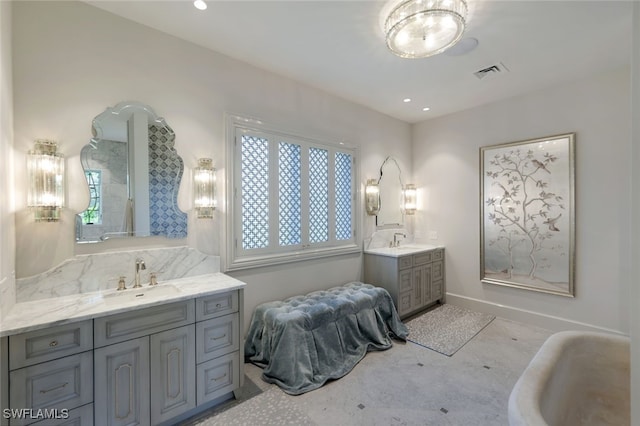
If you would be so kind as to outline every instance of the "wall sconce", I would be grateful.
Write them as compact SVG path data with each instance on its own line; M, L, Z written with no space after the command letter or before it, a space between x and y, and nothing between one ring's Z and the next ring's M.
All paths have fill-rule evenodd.
M29 151L27 157L27 169L29 184L27 206L34 209L35 222L44 221L54 222L60 220L60 212L64 204L64 157L57 150L57 143L51 140L37 139L33 150Z
M411 215L415 214L417 202L417 191L415 185L411 184L406 184L403 190L403 211L405 215Z
M379 187L377 179L369 179L365 187L365 197L366 211L368 215L377 215L380 209L380 204Z
M198 167L194 169L194 206L197 214L197 218L213 218L213 213L216 207L215 190L215 170L213 167L212 159L208 158L202 158L198 160Z

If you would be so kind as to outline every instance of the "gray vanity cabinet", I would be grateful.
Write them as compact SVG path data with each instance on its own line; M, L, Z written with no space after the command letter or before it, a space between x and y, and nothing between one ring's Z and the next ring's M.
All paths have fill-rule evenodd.
M242 346L243 290L235 290L153 306L13 335L0 339L0 375L7 375L10 380L3 380L0 389L2 408L65 410L60 419L11 419L9 425L39 424L73 426L168 425L176 423L222 402L242 385L244 375L240 352Z
M439 248L400 256L387 256L379 254L364 253L364 282L385 288L391 295L401 318L405 318L422 310L437 302L444 303L445 299L444 254L444 248Z

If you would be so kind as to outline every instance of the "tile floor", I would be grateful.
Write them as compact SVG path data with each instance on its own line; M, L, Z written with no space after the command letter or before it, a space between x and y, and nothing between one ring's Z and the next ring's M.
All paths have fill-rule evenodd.
M226 425L459 425L507 425L507 403L510 392L517 379L544 341L551 335L551 331L512 321L496 318L451 358L409 342L405 343L394 342L394 347L384 352L370 352L349 374L318 389L299 396L291 396L281 391L277 386L265 383L260 379L261 369L249 364L245 365L246 380L244 401L231 403L223 409L184 424L201 426Z

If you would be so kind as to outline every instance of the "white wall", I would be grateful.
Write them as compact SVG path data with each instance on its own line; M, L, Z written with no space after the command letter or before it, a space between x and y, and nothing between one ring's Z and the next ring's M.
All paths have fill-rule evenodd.
M632 420L631 424L636 425L640 424L640 308L640 250L640 3L636 2L634 6L633 16L632 75L632 148L632 203L631 236L632 234L631 261L633 266L632 275L631 296L629 300L629 308L631 319L630 333L631 337L631 357L632 361L631 370L631 402Z
M438 231L439 243L446 245L446 272L449 301L554 328L580 328L581 324L628 333L629 329L628 299L630 292L630 177L630 76L627 68L423 122L413 127L413 168L416 182L423 186L425 209L417 218L416 232L427 238L429 231ZM576 252L575 299L481 283L479 279L479 147L540 137L576 131Z
M11 37L11 2L0 2L0 323L7 308L15 302L14 274L15 244L13 213L13 181L12 150L13 128L12 80ZM5 368L0 368L0 409L6 408L8 393L6 386L9 378L3 377ZM0 339L0 359L5 363L7 359L2 355L7 353L7 339Z
M61 223L34 223L26 208L25 177L22 169L16 170L17 273L19 277L32 275L52 267L79 252L114 250L123 247L189 245L209 254L219 254L223 248L219 236L224 228L224 202L215 221L197 221L190 216L188 239L175 242L160 238L78 246L74 243L73 214L84 209L89 198L79 161L80 150L91 136L91 120L107 107L126 100L135 100L151 105L176 131L176 148L188 168L194 167L199 157L212 157L218 172L218 190L223 191L225 166L224 112L257 118L284 129L329 141L342 141L360 145L360 172L362 183L376 175L385 156L393 153L410 175L410 125L299 83L256 68L121 18L85 4L74 2L16 2L14 6L14 98L16 161L20 165L34 138L56 138L67 159L67 207ZM361 256L347 256L255 270L233 274L248 282L246 310L249 316L257 303L343 283L360 277ZM191 210L188 177L181 186L179 204L183 210ZM373 219L363 216L363 229L370 234L374 228Z

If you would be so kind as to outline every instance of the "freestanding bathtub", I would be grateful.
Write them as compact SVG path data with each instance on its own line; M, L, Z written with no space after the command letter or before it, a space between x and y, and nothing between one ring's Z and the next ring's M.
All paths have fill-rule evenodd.
M520 426L609 425L622 426L630 424L630 341L628 337L602 333L569 331L557 333L548 338L534 357L515 385L510 395L508 406L509 426Z

